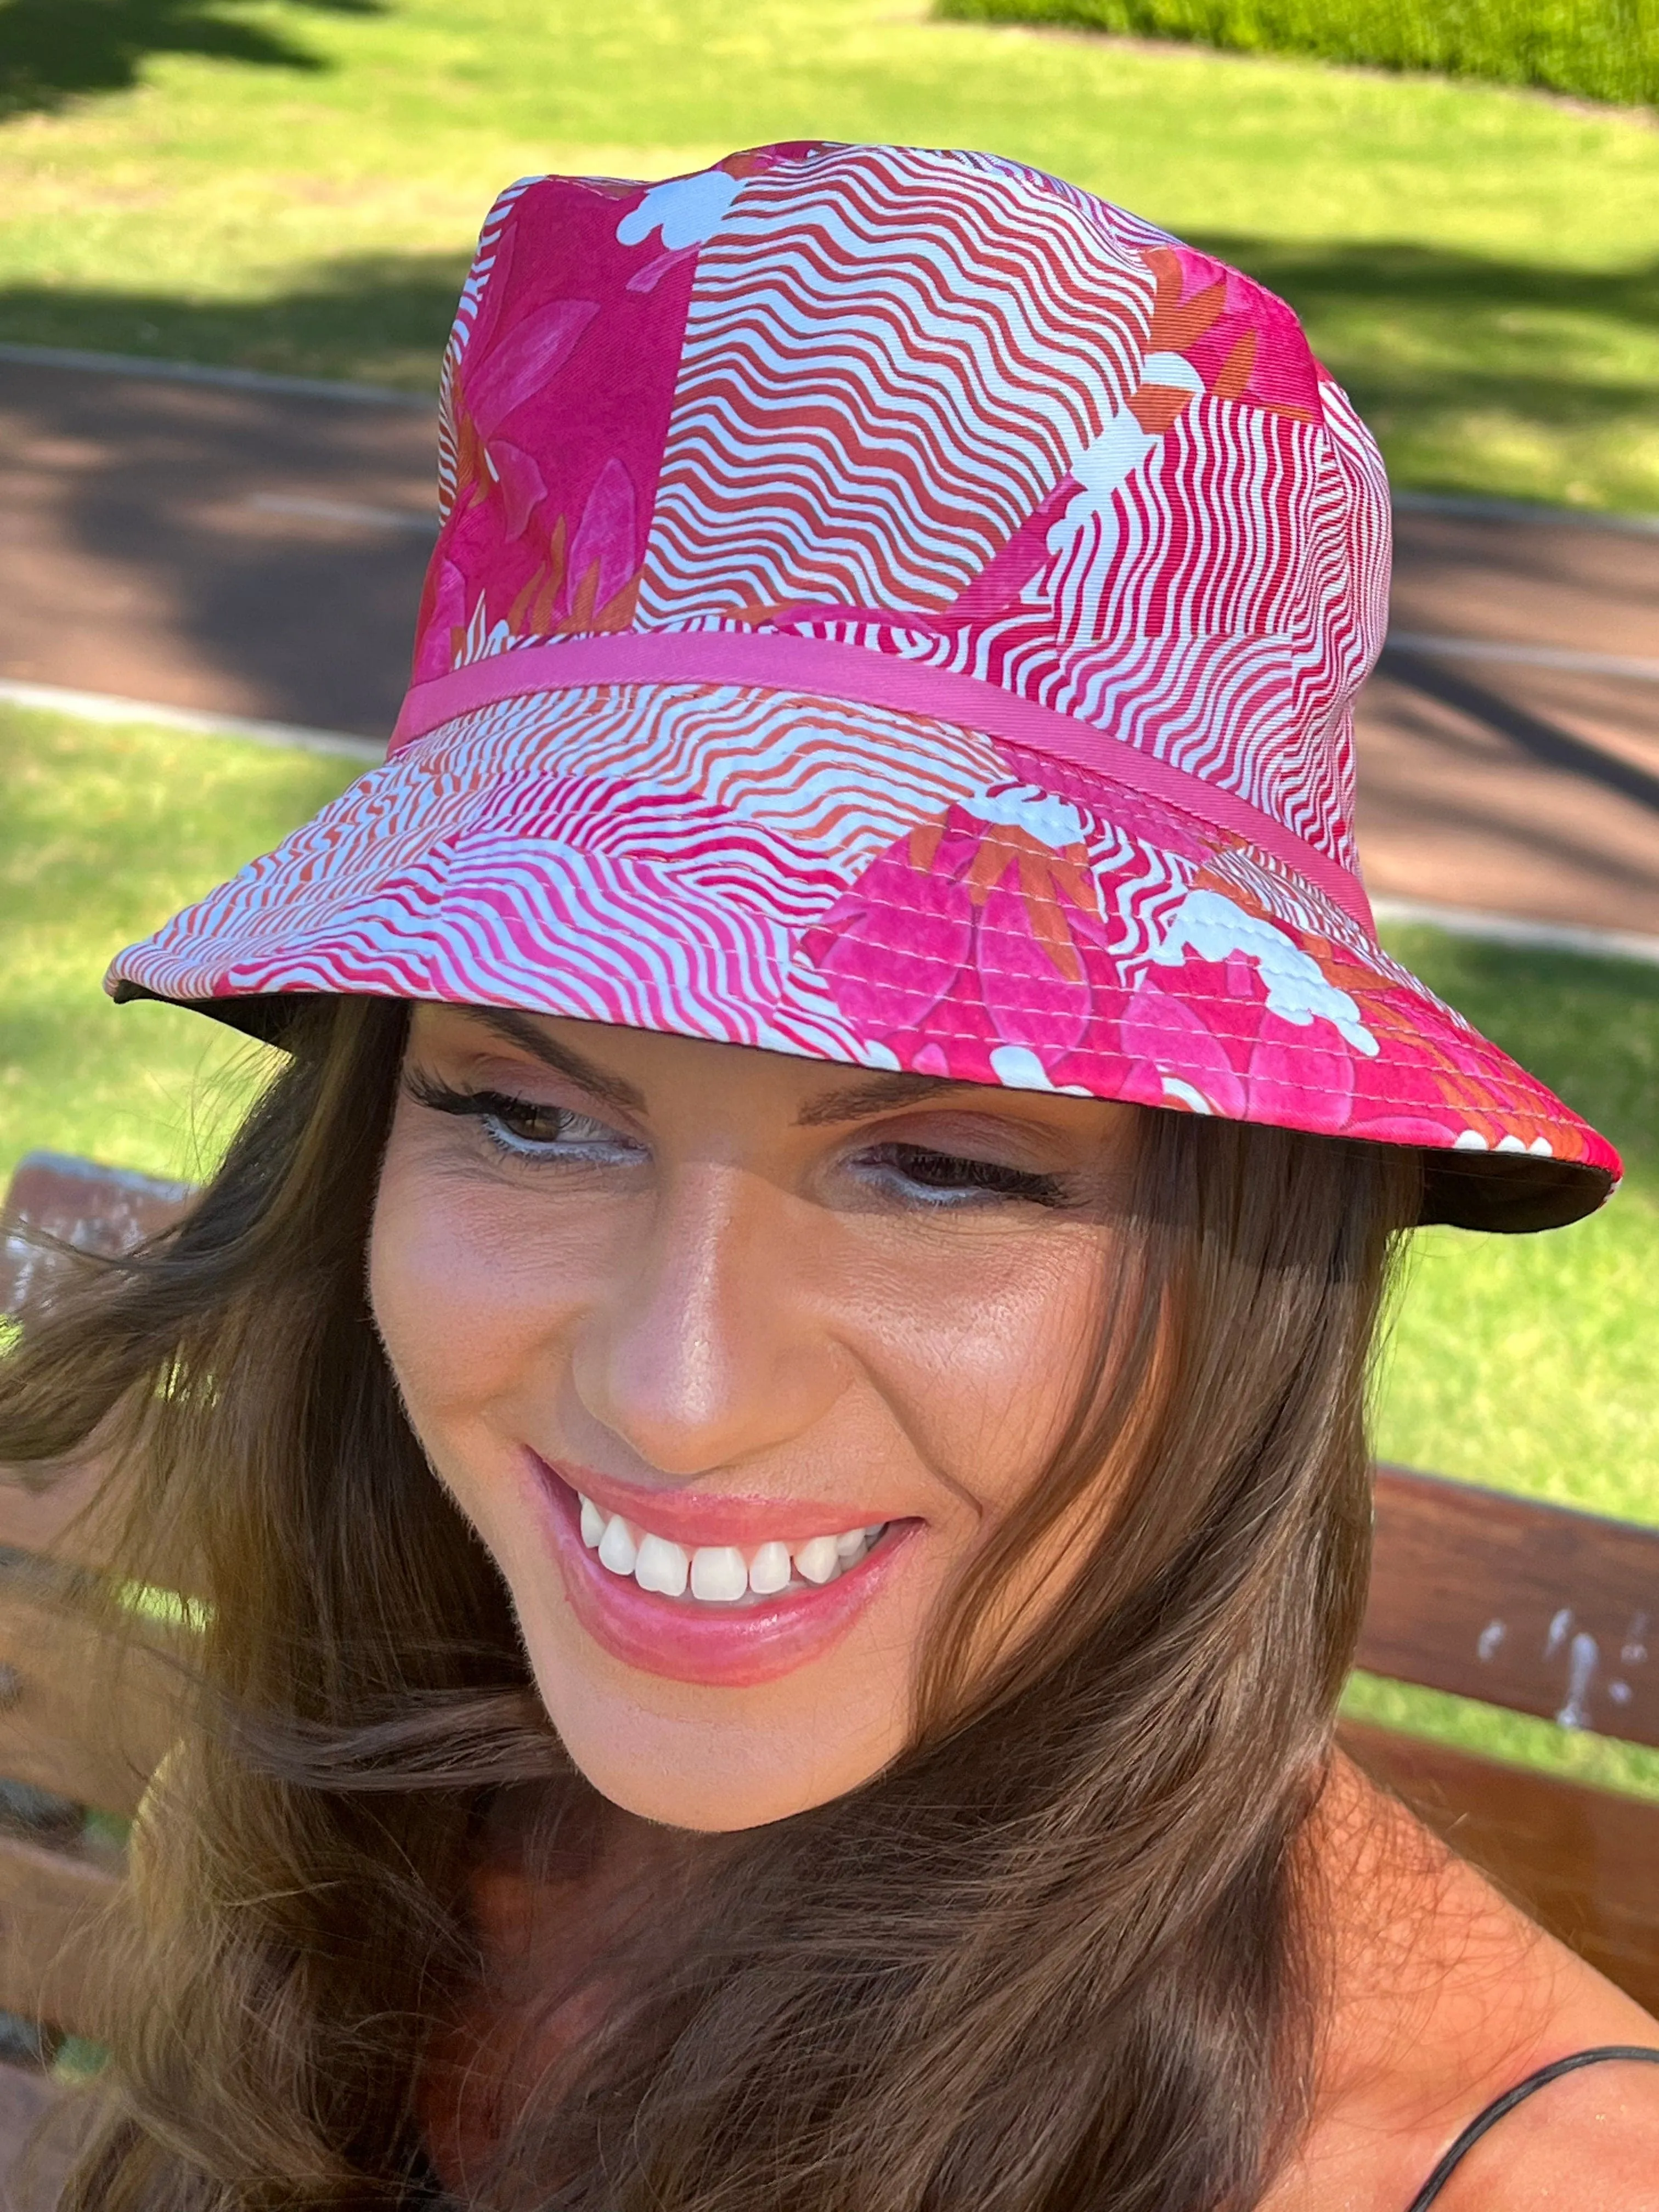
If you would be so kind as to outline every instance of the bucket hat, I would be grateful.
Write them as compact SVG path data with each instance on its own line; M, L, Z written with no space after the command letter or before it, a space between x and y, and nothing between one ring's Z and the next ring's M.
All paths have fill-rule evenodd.
M1057 1091L1420 1148L1427 1218L1504 1230L1550 1226L1593 1210L1620 1172L1613 1148L1379 948L1354 852L1352 704L1382 641L1389 557L1388 485L1376 447L1284 303L1249 278L1098 198L1022 164L975 152L797 143L751 150L665 183L547 176L514 184L489 212L441 372L441 528L419 613L412 682L385 759L292 837L113 962L112 994L179 1000L270 1035L297 994L365 994L513 1007L981 1084Z

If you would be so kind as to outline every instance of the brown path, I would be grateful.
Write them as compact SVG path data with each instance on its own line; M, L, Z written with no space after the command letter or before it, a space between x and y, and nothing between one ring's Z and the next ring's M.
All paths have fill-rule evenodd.
M434 439L430 410L0 362L0 677L375 736L387 731L398 704L429 532ZM1374 893L1659 936L1659 683L1392 651L1361 706L1359 830ZM1659 660L1659 535L1405 511L1399 518L1395 623L1400 631Z
M429 410L0 363L0 677L383 738L401 700L430 534L422 525L434 502L435 427Z
M1361 702L1359 839L1371 892L1659 937L1659 682L1391 650ZM1659 660L1659 536L1565 525L1473 520L1407 511L1396 517L1395 631Z

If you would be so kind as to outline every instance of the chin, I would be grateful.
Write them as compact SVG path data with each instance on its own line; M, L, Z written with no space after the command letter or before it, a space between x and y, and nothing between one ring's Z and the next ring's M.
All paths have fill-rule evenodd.
M593 1789L623 1810L654 1824L706 1833L733 1832L778 1822L838 1798L872 1780L902 1747L903 1725L869 1725L840 1736L823 1726L825 1705L835 1695L786 1701L733 1691L690 1692L682 1686L641 1682L637 1694L592 1679L560 1652L532 1663L544 1706L568 1756Z

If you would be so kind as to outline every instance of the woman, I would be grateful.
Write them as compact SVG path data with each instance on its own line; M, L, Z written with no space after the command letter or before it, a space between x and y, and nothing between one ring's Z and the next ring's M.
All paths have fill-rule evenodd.
M288 1047L289 1059L183 1225L42 1319L9 1363L0 1455L46 1461L102 1428L134 1484L123 1571L199 1600L199 1685L134 1838L143 1933L105 2116L69 2193L86 2210L422 2203L678 2212L1196 2212L1659 2202L1659 2026L1449 1858L1331 1750L1367 1578L1365 1370L1393 1251L1415 1222L1540 1230L1593 1210L1618 1169L1607 1145L1378 951L1352 856L1350 708L1384 623L1388 495L1376 450L1283 305L1246 279L1067 185L982 155L790 144L657 186L548 178L514 186L490 215L446 360L441 531L390 759L294 838L114 963L115 995L189 1002Z

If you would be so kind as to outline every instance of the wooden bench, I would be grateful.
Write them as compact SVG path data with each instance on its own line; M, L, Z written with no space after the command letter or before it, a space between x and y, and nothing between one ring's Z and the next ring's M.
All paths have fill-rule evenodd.
M1358 1664L1370 1672L1545 1719L1565 1731L1594 1731L1659 1747L1659 1533L1390 1467L1378 1469L1375 1573ZM93 1962L99 1914L119 1894L119 1859L82 1811L129 1815L166 1741L166 1698L159 1685L130 1679L118 1744L88 1708L96 1679L80 1631L51 1601L54 1577L86 1570L64 1532L96 1479L89 1468L48 1492L0 1482L0 1776L19 1785L0 1831L0 2010L59 2030L96 2038L100 2025ZM1343 1730L1352 1753L1540 1920L1648 2007L1659 2011L1659 1804L1356 1723ZM40 1229L74 1244L116 1250L163 1225L188 1198L181 1187L45 1154L17 1169L0 1227ZM50 1264L12 1234L0 1246L0 1312L24 1304Z

